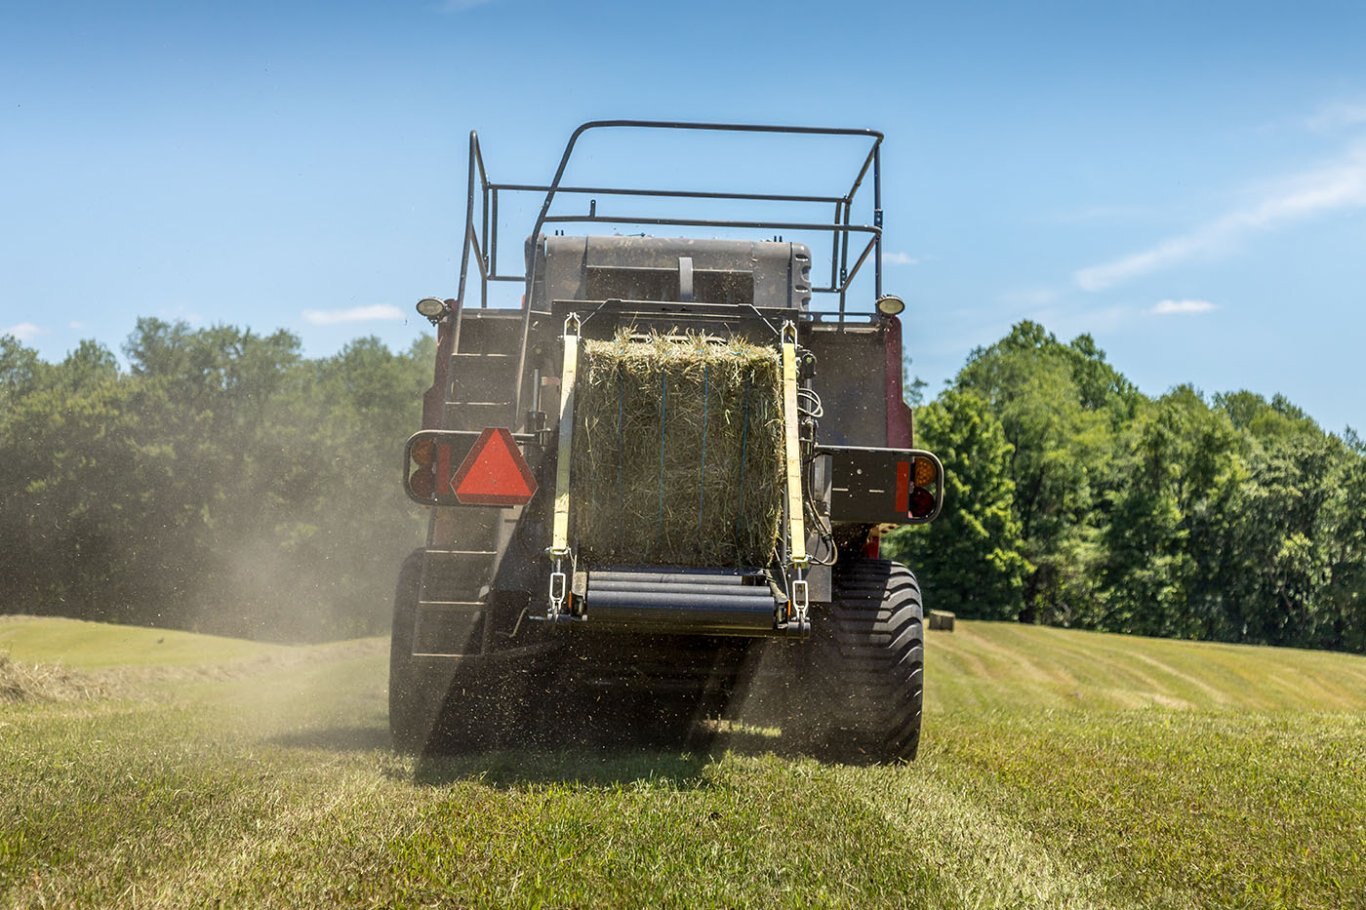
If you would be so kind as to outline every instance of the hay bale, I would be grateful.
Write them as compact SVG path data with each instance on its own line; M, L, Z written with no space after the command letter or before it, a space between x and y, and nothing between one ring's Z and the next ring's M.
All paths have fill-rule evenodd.
M951 632L954 630L956 616L953 612L937 610L931 610L929 613L929 628L932 630L939 630Z
M658 336L636 341L623 332L611 341L585 341L577 387L571 489L575 539L582 555L590 564L647 564L689 566L766 566L777 542L783 509L784 469L780 354L776 350L737 340L721 342L701 336Z

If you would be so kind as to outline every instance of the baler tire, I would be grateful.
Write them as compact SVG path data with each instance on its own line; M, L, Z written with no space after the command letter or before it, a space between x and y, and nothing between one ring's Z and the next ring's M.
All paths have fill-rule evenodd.
M533 701L538 677L522 683L523 692L513 685L516 668L482 658L457 658L423 666L411 656L424 553L418 550L405 559L396 590L390 660L389 715L391 737L396 750L405 753L468 752L516 743L527 723L527 708Z
M833 601L827 614L816 618L805 690L814 701L807 715L812 722L805 732L814 738L814 749L824 757L850 761L901 762L916 758L921 726L923 691L923 607L918 581L907 567L885 560L862 559L836 565L833 581Z
M424 747L436 721L440 708L440 699L421 688L412 656L412 646L424 551L418 549L406 558L400 570L395 593L391 639L389 685L389 726L395 748L402 752L417 752Z

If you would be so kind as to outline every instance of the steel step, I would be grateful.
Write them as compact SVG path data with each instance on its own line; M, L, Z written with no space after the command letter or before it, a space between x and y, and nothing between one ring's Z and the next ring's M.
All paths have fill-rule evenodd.
M486 605L481 601L419 601L414 623L412 654L419 657L451 657L482 653L483 647Z
M424 561L419 603L454 603L477 602L484 588L490 583L496 553L488 550L429 550Z
M513 427L511 422L513 407L511 402L493 403L469 402L445 402L445 427L456 430L476 431L493 426Z
M494 353L467 353L457 352L451 356L447 397L450 402L505 402L510 398L515 382L517 359L512 354Z

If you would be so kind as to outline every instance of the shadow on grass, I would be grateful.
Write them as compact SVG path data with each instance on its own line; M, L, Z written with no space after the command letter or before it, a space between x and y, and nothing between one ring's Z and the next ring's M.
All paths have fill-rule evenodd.
M475 781L499 788L543 784L566 784L590 787L614 787L640 782L656 782L687 789L706 786L703 771L712 758L707 749L681 744L669 747L628 741L617 744L570 739L557 742L506 743L486 748L457 749L450 743L434 744L414 758L410 773L406 763L393 764L382 771L388 777L422 786L441 786L462 781ZM387 727L376 725L350 725L285 733L271 738L270 743L286 748L339 752L391 752L395 749Z
M445 751L439 746L429 748L415 758L411 780L419 786L438 786L473 779L493 787L514 787L539 784L567 784L589 787L614 787L639 783L665 784L681 789L703 789L712 785L705 769L725 752L751 756L772 755L801 759L806 753L783 740L776 729L707 721L697 725L683 741L663 743L639 740L639 731L620 731L613 737L572 735L547 742L543 739L530 743L506 744L483 750Z
M684 751L661 751L650 749L594 749L573 747L553 750L500 750L460 755L424 754L416 758L411 779L418 786L438 786L471 780L500 789L542 784L564 784L592 788L609 788L638 783L664 784L680 789L697 789L709 786L704 771L711 758L707 754Z
M710 786L706 766L725 753L749 756L772 755L794 759L810 757L809 752L785 742L776 730L728 725L705 736L691 738L689 742L670 745L644 744L628 739L617 742L571 740L559 743L507 744L489 748L449 751L449 747L434 746L415 756L410 771L405 763L391 765L382 772L388 777L421 786L437 787L472 780L498 789L532 785L561 784L592 788L607 788L639 784L663 784L680 789L701 789ZM389 731L383 726L353 725L288 733L272 738L271 743L287 748L348 752L392 752L393 746Z

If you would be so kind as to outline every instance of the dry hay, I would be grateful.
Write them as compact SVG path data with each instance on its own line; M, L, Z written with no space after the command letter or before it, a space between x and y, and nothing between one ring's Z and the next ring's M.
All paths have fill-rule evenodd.
M756 566L768 564L780 530L784 485L784 464L780 357L776 350L740 340L723 341L698 335L633 339L625 331L610 341L585 341L576 392L571 494L575 537L579 550L589 564L639 564L693 566Z
M13 661L8 655L0 654L0 702L64 701L100 697L107 694L106 688L97 678L59 666L29 664Z

